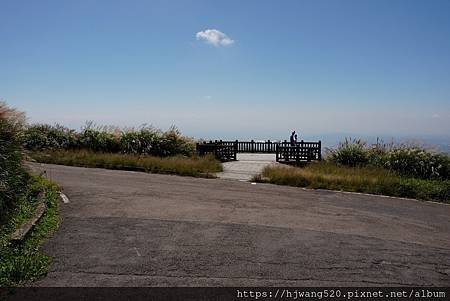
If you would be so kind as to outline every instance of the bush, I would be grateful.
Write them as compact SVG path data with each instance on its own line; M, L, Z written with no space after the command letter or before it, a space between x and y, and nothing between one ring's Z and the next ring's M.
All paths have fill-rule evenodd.
M163 133L159 130L149 127L144 127L137 131L130 131L122 133L121 138L121 149L123 153L132 154L145 154L162 157L175 156L175 155L192 156L194 153L194 144L192 140L182 136L178 129L176 127L172 127L167 131Z
M350 167L362 166L366 165L369 161L369 152L366 146L366 143L360 139L349 139L345 138L345 140L339 144L336 149L329 150L328 159L339 165L352 166Z
M145 154L162 157L175 156L175 155L190 156L194 155L194 143L191 139L182 136L177 128L171 127L168 131L164 132L160 130L144 126L138 130L133 129L122 131L114 127L95 126L92 122L88 122L81 132L79 133L59 125L52 126L48 125L33 125L28 127L25 132L24 147L29 150L59 150L82 149L98 152L111 153L120 153L139 155Z
M5 103L0 103L0 224L4 224L7 218L9 212L14 206L17 200L23 192L23 188L26 184L28 180L28 176L22 165L22 130L24 119L24 115L14 110L7 107Z
M359 139L346 139L340 143L336 149L329 150L328 159L338 165L354 167L372 166L384 168L397 173L403 176L429 180L450 180L450 156L447 154L437 153L418 146L409 146L389 144L384 144L377 140L376 144L369 148L365 142Z
M54 126L43 124L39 124L35 125L32 125L27 128L24 135L24 147L31 150L54 149L66 149L77 148L79 145L79 138L75 131L62 126L58 124Z
M450 180L450 156L445 154L435 153L419 148L407 147L409 148L397 148L386 154L384 159L383 166L388 169L395 171L402 175L424 179Z
M450 181L434 181L426 180L411 178L402 178L399 183L398 188L398 196L411 198L415 198L425 200L436 200L441 201L450 202Z
M139 132L134 131L130 132L126 132L121 135L120 140L121 150L123 153L134 154L144 154L150 152L155 142L153 135L148 132L142 130ZM148 133L150 135L144 135Z
M79 147L82 148L91 150L97 152L111 152L111 153L120 151L120 139L113 134L108 132L90 128L85 128L80 135L79 141L80 141Z
M368 166L364 168L339 166L331 162L319 162L321 163L310 164L303 168L294 167L272 166L266 167L261 174L255 177L254 180L260 182L267 182L275 184L318 189L324 189L350 191L412 198L423 200L431 200L450 203L450 181L427 180L411 178L405 178L385 169Z
M159 150L159 156L173 156L178 154L186 156L191 156L194 152L194 145L193 141L181 136L181 135L178 129L172 126L168 131L163 134L160 141Z
M160 155L159 148L160 150L161 131L153 128L144 126L138 131L128 131L122 132L120 140L121 148L121 152L129 154L143 154Z
M59 198L58 187L45 179L37 176L31 176L28 186L22 187L25 192L23 196L17 199L17 204L15 210L11 211L11 215L7 222L0 227L0 287L8 287L22 285L26 281L28 282L37 280L46 275L51 261L50 257L45 255L41 252L39 247L43 240L52 231L57 227L59 219L57 214ZM36 208L37 200L37 193L41 191L45 191L45 201L47 208L45 212L36 224L23 240L13 243L10 242L10 236L15 230L32 216Z

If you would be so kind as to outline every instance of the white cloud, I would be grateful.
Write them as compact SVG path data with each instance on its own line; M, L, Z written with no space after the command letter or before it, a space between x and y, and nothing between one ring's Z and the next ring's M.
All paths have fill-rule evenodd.
M432 115L432 118L437 119L441 118L440 117L440 115L436 113Z
M213 99L212 98L212 96L208 95L204 96L204 99L209 100Z
M207 43L212 45L216 47L223 46L229 46L233 44L235 42L224 33L218 30L214 29L206 29L208 30L201 31L196 33L196 36L197 40L203 40Z

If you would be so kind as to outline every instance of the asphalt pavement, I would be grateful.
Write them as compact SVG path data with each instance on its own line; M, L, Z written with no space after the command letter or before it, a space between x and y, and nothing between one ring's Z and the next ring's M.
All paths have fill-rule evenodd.
M438 203L326 191L317 191L298 188L220 179L208 179L39 164L31 164L36 171L46 170L47 177L60 184L70 203L61 203L61 220L59 229L43 246L43 251L54 258L48 276L34 285L41 286L276 286L448 286L450 282L450 206Z

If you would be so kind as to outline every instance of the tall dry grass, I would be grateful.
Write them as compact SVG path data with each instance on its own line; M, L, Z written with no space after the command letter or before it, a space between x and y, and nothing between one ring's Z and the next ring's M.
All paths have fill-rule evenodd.
M23 193L28 180L28 175L25 171L22 165L23 154L22 151L22 131L25 120L25 115L18 111L9 107L4 103L0 101L0 225L5 223L10 215L10 211L14 208L17 201Z
M100 153L84 150L51 150L40 152L30 152L30 157L38 162L73 166L105 168L110 169L140 171L153 173L172 174L185 176L202 177L210 178L215 177L215 173L222 171L222 165L212 157L185 157L179 156L163 158L145 155L137 155L106 153Z
M137 129L133 128L120 129L112 126L98 126L90 122L78 132L60 125L51 125L41 124L27 126L24 137L24 145L27 150L62 150L83 149L96 152L117 153L121 153L139 155L148 155L166 157L179 155L188 156L193 156L195 151L195 144L192 138L183 136L179 130L173 126L166 131L162 131L153 127L145 125Z
M322 162L309 165L303 168L296 167L276 166L270 166L265 168L261 174L255 177L254 181L316 189L326 189L368 193L372 194L414 198L425 200L433 200L450 203L450 181L428 180L402 177L391 171L382 168L372 167L355 167L339 166L331 162Z
M340 166L361 167L374 167L383 168L395 172L400 175L428 180L450 180L450 155L445 153L435 151L416 144L396 144L394 143L386 144L378 140L376 145L370 145L360 139L351 139L347 138L335 148L327 150L326 159Z

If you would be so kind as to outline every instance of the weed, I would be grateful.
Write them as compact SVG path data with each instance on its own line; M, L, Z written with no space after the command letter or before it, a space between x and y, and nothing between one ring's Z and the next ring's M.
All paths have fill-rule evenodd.
M48 125L31 125L26 128L24 134L24 145L27 150L64 150L83 149L96 152L121 153L139 155L150 155L164 157L179 155L188 156L194 156L194 142L192 139L182 136L178 129L172 126L166 133L152 127L143 126L139 129L127 129L121 130L117 127L97 126L90 122L85 125L79 133L59 125L52 126Z
M450 181L425 180L421 179L401 177L394 172L381 168L368 166L366 167L353 167L339 166L331 162L321 162L308 165L303 168L279 166L270 166L265 168L261 174L254 178L255 181L272 183L281 185L285 185L318 189L340 190L392 196L415 198L423 200L433 200L450 203Z
M17 201L15 209L10 212L10 217L7 224L2 225L0 232L0 286L14 286L19 285L26 281L35 281L45 276L47 273L51 258L39 251L39 247L42 242L58 225L58 189L55 185L40 177L33 176L30 181L27 187L27 193ZM10 234L26 220L30 217L35 208L36 204L37 191L45 191L45 200L47 208L45 212L38 222L26 236L24 240L14 244L9 241Z
M222 165L212 157L185 157L181 156L167 157L163 158L145 155L137 156L139 155L116 154L110 153L96 153L91 151L81 150L73 150L69 151L53 151L31 152L30 157L38 162L73 166L90 167L124 170L131 170L155 173L174 174L186 176L203 177L214 177L214 173L222 171Z

